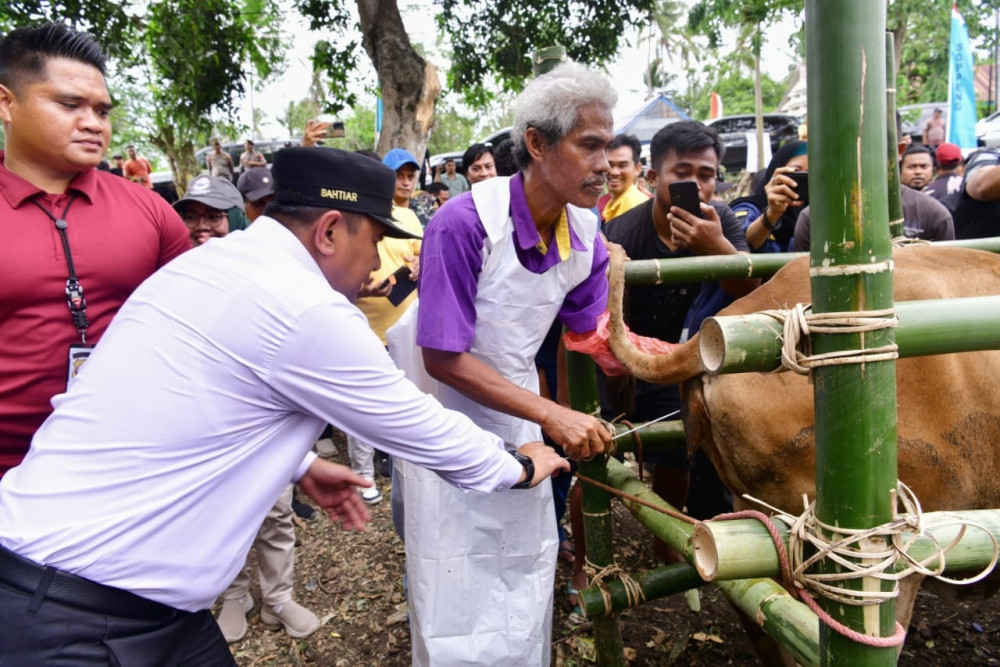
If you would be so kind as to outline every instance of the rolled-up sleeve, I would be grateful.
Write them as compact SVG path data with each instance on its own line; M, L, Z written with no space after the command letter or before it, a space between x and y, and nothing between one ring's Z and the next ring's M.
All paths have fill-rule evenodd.
M301 411L316 415L345 432L368 442L385 452L434 471L448 482L460 488L488 492L508 489L519 481L523 468L505 450L500 438L477 427L464 415L445 409L436 399L423 393L396 367L361 313L353 306L345 302L317 306L305 312L276 353L266 381L283 399Z

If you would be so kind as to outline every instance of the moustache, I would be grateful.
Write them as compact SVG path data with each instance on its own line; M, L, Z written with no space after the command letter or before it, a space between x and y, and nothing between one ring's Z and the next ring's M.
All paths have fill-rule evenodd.
M604 187L607 182L607 178L594 178L586 180L583 184L584 187L590 187L594 186L599 187Z

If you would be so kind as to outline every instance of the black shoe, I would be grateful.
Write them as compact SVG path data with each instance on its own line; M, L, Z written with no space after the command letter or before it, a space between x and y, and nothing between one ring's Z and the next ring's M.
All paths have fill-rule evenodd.
M387 478L391 477L392 462L390 456L382 452L376 450L374 456L374 468L376 473L381 476Z
M293 497L291 505L294 513L303 520L310 520L315 514L315 509L311 506L298 500L296 495L298 491L293 491Z

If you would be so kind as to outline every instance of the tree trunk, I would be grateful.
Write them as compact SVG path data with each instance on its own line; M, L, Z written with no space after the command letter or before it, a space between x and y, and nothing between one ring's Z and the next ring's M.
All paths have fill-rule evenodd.
M155 134L150 133L150 141L167 156L170 168L174 178L174 185L179 197L187 191L187 185L193 177L200 173L200 167L194 158L195 148L194 142L190 137L178 136L184 134L183 131L179 132L171 125L158 124L155 128Z
M375 67L379 79L383 109L382 129L379 136L376 151L383 155L392 148L405 148L420 160L424 154L433 120L436 101L441 89L436 66L424 60L413 48L406 32L395 0L357 0L364 47Z

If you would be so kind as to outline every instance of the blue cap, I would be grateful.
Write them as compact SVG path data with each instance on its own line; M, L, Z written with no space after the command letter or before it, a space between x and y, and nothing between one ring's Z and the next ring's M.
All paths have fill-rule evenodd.
M406 150L401 148L394 148L386 154L381 162L395 171L408 164L412 164L415 169L419 170L420 166L414 156Z

